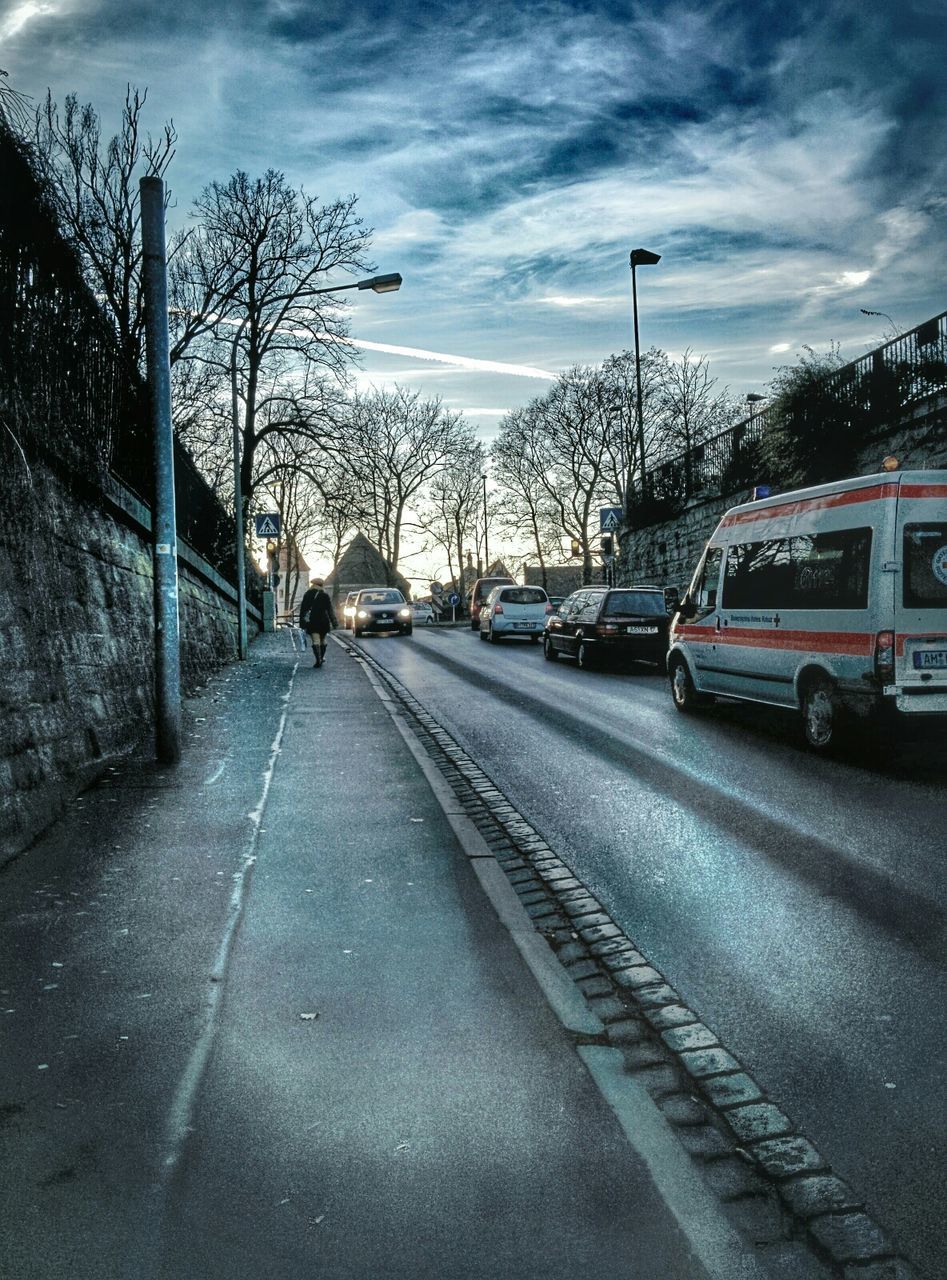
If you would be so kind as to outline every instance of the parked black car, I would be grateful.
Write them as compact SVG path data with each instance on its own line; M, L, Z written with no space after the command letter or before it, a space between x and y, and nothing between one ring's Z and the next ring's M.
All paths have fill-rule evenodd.
M586 667L605 657L647 661L663 666L668 648L669 620L664 590L658 587L640 586L610 588L589 586L574 592L546 621L543 640L543 651L547 660L554 661L562 654L575 657L580 667Z
M391 588L374 588L360 590L354 602L352 621L354 637L358 638L368 632L398 632L403 635L412 635L413 617L412 612L400 590Z

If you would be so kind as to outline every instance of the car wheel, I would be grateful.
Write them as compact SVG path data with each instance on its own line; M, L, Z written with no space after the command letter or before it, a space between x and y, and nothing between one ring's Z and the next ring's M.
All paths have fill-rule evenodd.
M488 637L484 630L479 630L478 635L479 633L479 638L482 642L486 642Z
M402 629L402 635L407 636L411 636L413 632L413 626L410 624Z
M549 637L544 635L543 640L543 653L546 660L552 662L558 660L559 654L553 646Z
M806 686L803 692L801 709L804 738L808 747L819 752L827 752L837 744L839 736L839 709L834 687L826 677L815 677Z
M357 627L353 627L353 635L356 639L360 638L362 633L360 628Z
M670 676L671 692L675 708L682 713L691 713L706 700L695 689L692 678L686 663L682 658L677 658L671 667Z
M592 664L592 660L589 646L584 640L580 640L577 651L577 665L583 669L589 669Z
M539 634L531 634L529 637L530 643L535 645L539 640Z
M479 620L473 620L472 618L470 625L471 630L477 630L479 627Z
M493 644L498 644L501 638L494 630L493 626L490 626L487 639Z

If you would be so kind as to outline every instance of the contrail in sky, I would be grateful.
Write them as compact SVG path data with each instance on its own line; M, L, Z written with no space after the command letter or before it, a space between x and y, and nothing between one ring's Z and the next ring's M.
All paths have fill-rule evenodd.
M555 381L558 375L535 367L474 358L410 347L374 342L367 340L324 333L320 336L323 341L333 341L369 350L422 360L438 362L461 368L544 380ZM306 336L310 331L286 329L281 332ZM218 317L221 322L230 325L237 325L237 321L230 317Z
M525 365L505 363L437 352L423 349L380 343L349 337L340 340L351 345L368 350L408 357L423 360L439 362L457 367L489 372L554 381L557 375L548 371Z

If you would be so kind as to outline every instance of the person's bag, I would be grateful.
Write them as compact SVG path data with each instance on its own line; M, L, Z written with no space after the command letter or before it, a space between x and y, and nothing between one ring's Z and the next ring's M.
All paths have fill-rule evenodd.
M300 614L300 627L305 630L310 620L310 611L308 610Z

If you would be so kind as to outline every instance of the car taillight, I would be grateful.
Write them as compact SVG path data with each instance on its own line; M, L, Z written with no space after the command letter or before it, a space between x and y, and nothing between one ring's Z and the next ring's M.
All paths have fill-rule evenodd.
M598 624L595 628L596 633L603 635L615 634L618 633L619 629L618 625L613 623L605 623L601 624Z
M545 606L545 613L550 614L554 612L553 605L548 601Z
M504 612L502 605L499 602L494 605L493 611L495 615L500 614L501 616Z
M894 674L894 658L895 636L893 631L882 631L877 634L875 642L874 660L875 674L881 679L891 679Z

